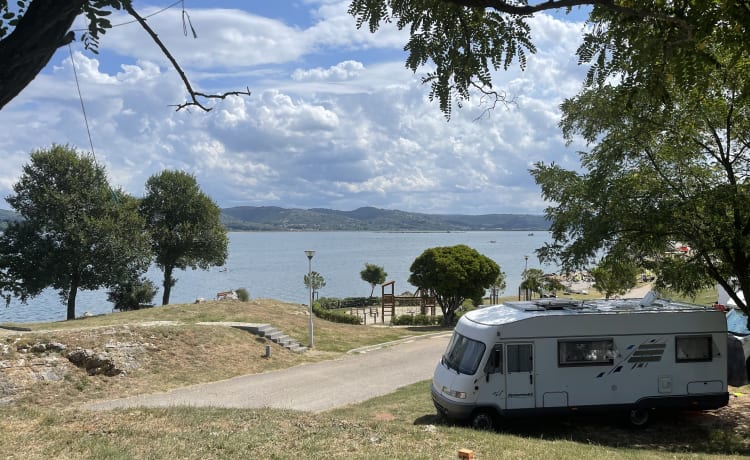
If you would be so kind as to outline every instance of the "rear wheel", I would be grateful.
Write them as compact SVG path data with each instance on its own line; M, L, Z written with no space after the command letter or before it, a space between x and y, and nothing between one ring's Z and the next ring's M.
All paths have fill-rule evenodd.
M628 420L631 426L636 427L641 427L646 426L650 418L650 411L647 409L631 409L628 414Z
M473 428L479 430L484 431L488 431L495 430L497 426L496 417L494 411L487 409L483 409L475 411L471 418L471 424Z

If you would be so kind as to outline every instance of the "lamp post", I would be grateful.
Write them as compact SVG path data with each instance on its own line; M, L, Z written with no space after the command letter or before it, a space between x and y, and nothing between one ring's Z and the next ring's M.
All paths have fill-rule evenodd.
M305 253L308 259L308 276L309 298L309 348L312 349L314 345L313 332L313 282L312 277L311 262L315 252L314 250L304 250Z

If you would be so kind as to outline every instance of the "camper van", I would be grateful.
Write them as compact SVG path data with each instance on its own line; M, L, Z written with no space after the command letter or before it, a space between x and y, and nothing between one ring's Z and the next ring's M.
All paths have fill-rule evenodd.
M459 320L446 351L436 368L431 386L432 399L438 412L450 418L468 420L475 428L488 429L495 427L501 416L577 413L600 411L621 412L634 426L646 425L653 409L678 409L701 410L720 408L728 404L727 361L727 322L723 313L711 308L659 299L653 292L642 299L580 301L563 299L544 299L506 303L470 311Z

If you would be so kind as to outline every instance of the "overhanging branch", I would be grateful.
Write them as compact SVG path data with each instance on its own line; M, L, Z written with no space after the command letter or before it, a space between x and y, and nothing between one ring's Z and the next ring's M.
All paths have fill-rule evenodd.
M687 22L683 19L677 17L650 11L629 8L616 3L614 0L547 0L536 3L514 3L503 0L442 0L451 3L467 7L487 9L493 9L500 12L515 15L531 15L538 12L563 9L581 6L601 7L617 13L629 16L644 18L650 17L664 21L677 24L689 30L690 28Z
M174 57L155 32L147 23L145 19L136 12L130 1L125 1L123 4L124 9L134 18L151 37L166 57L167 57L182 80L185 87L190 95L191 101L186 102L175 106L177 111L190 106L195 106L207 112L213 110L209 107L207 107L200 102L199 98L210 99L224 99L229 96L236 95L245 95L249 96L251 93L248 87L245 91L234 91L217 94L209 94L198 92L194 90L185 73Z

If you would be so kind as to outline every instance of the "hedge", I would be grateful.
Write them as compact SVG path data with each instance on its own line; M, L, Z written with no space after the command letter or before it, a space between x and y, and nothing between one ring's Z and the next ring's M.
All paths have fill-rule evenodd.
M313 304L313 313L319 318L330 321L339 323L359 325L361 324L360 319L357 317L341 311L331 310L322 307L318 301Z
M341 299L337 298L323 297L317 301L323 309L331 310L343 308L362 307L375 305L380 303L380 299L376 297L348 297Z
M438 325L442 324L443 317L441 316L421 315L423 314L415 315L407 314L409 315L400 315L396 316L391 320L391 324L396 325L414 325L425 326Z

